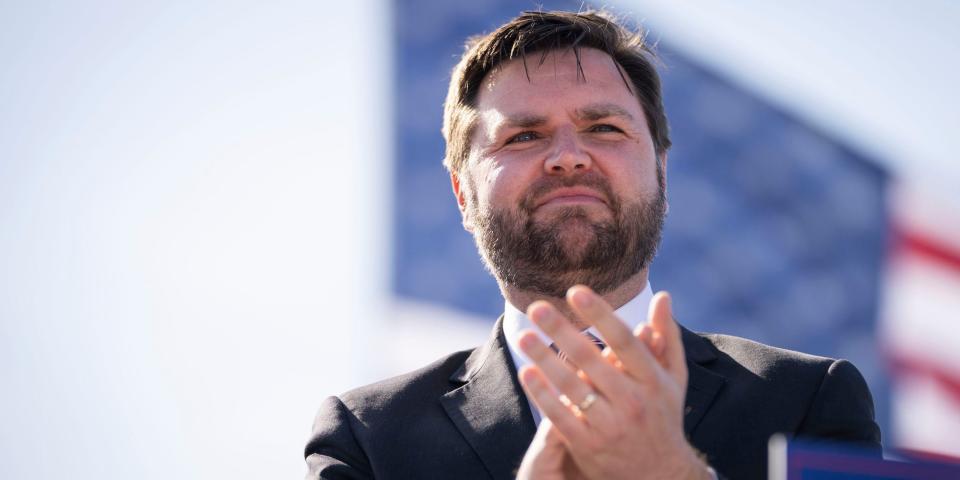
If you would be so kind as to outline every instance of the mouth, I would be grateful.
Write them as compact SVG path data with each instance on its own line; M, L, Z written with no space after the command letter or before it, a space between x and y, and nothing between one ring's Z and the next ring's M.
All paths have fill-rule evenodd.
M535 209L547 206L569 206L592 205L608 205L604 195L596 190L585 187L565 187L555 189L542 197L536 202Z

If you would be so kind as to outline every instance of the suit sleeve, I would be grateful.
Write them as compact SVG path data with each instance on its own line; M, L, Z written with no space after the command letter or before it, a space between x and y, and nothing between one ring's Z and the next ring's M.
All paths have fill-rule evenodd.
M367 457L358 443L351 425L356 419L339 398L330 396L322 404L316 417L311 438L306 446L304 455L308 466L307 479L356 480L373 478Z
M864 379L856 367L846 360L836 360L829 366L804 420L797 432L798 436L810 437L856 443L879 454L881 449L881 439L880 430L876 422L872 396Z

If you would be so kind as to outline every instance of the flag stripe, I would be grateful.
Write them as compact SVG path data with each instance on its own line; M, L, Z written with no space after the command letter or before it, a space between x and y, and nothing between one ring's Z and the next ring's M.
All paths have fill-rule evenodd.
M957 270L960 270L960 252L956 251L940 242L908 230L901 229L896 232L897 244L897 250L901 252L915 254L938 262Z
M890 371L896 376L923 376L935 382L943 391L947 393L954 403L960 406L960 373L950 371L943 366L931 361L925 360L899 352L888 351L886 357L889 363Z

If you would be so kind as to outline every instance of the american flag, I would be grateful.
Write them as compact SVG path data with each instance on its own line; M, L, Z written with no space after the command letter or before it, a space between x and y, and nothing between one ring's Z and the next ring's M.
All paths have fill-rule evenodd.
M960 308L960 210L951 208L950 203L912 185L898 185L891 195L894 235L886 270L881 329L881 338L893 381L892 396L894 431L901 446L960 457L960 443L956 432L960 426L960 336L957 331Z

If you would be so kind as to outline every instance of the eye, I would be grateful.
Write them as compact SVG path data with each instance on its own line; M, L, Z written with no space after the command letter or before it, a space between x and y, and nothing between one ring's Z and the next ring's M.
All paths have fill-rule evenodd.
M607 124L599 124L591 127L589 131L600 133L621 133L624 131L619 128L615 126Z
M519 143L532 141L540 138L538 134L534 132L523 132L508 139L507 144Z

